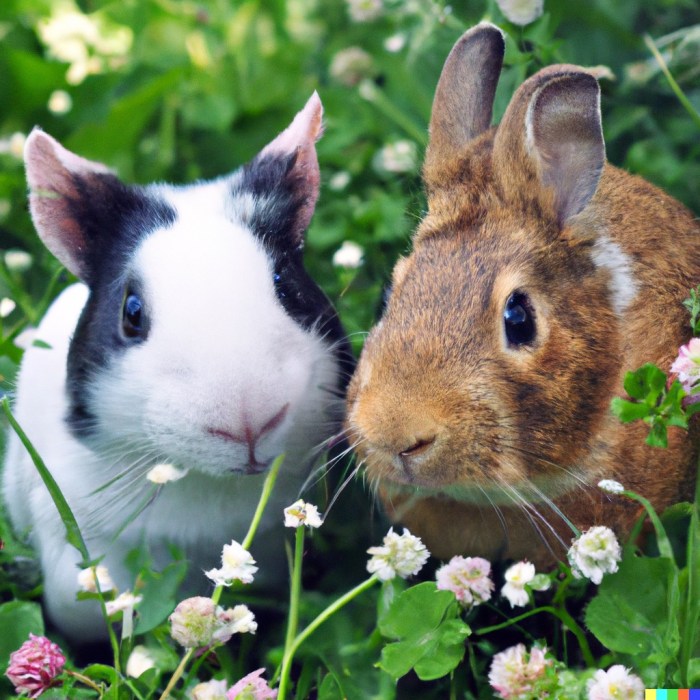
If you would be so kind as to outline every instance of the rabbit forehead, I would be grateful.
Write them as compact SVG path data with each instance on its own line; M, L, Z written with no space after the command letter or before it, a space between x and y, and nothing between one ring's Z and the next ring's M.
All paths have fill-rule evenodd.
M267 326L298 327L284 312L275 296L273 284L273 263L262 243L241 221L256 204L251 197L242 197L236 207L240 220L232 214L231 202L224 196L224 182L169 192L166 197L176 209L177 218L170 227L160 229L144 239L135 253L131 272L144 287L148 305L152 307L153 330L182 334L182 324L175 321L179 316L183 322L209 336L233 324L250 324L259 328Z

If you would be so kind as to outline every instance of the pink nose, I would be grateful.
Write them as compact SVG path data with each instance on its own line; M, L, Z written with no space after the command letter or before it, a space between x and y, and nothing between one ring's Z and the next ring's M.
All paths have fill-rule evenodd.
M244 444L248 446L250 454L254 456L255 448L257 443L261 437L270 432L280 425L286 416L289 408L289 403L287 403L276 413L259 427L254 426L249 423L247 418L244 418L242 434L238 432L235 433L221 428L208 428L207 432L213 435L238 444Z

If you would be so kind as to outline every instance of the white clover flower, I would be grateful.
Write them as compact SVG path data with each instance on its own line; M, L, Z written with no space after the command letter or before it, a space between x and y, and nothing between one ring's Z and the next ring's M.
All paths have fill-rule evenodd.
M364 249L358 244L352 241L344 241L340 248L334 254L332 260L335 266L347 269L357 269L362 264Z
M361 81L358 87L358 93L360 97L370 102L374 102L380 95L381 91L374 81L368 78Z
M369 77L374 71L374 64L371 55L359 47L353 46L342 50L335 54L330 64L329 71L331 77L347 87L352 87L358 84L362 80Z
M351 180L351 176L349 172L343 170L337 172L330 178L329 183L329 188L333 191L339 192L345 189L349 184Z
M108 616L113 615L118 612L125 612L132 611L134 607L142 601L142 596L138 595L135 595L129 591L125 591L112 601L106 601L105 605Z
M83 569L78 573L77 580L79 586L82 591L93 593L97 593L97 583L99 583L100 590L104 593L110 591L116 591L117 587L113 581L106 566L102 565Z
M213 569L205 571L205 575L209 578L217 585L230 586L234 580L238 580L245 584L251 583L254 579L254 575L258 570L255 560L248 550L244 549L241 544L234 540L230 543L223 546L221 558L222 565L220 569Z
M216 606L211 598L197 596L183 600L178 604L169 618L171 626L170 634L173 639L187 649L202 647L210 645L214 633L219 626L216 615Z
M5 297L5 298L0 299L0 318L5 318L9 316L15 309L16 305L15 301L9 298Z
M28 252L18 249L11 249L6 251L4 257L5 263L9 270L20 273L29 269L33 262L33 258Z
M533 22L540 17L543 13L544 0L496 0L500 10L507 19L514 24L524 26Z
M574 541L568 553L568 558L572 568L572 572L576 578L587 578L596 584L600 584L604 574L617 572L621 556L621 548L612 530L604 526L596 526L591 528Z
M406 36L402 34L397 34L385 39L383 45L385 50L390 53L397 53L403 49L406 44Z
M187 474L187 470L178 469L174 465L167 463L162 463L155 466L146 474L146 478L153 483L160 485L173 481L177 481Z
M375 168L379 170L394 173L399 173L410 172L416 169L418 161L418 151L417 146L413 141L407 140L399 140L383 147L376 155L374 161Z
M171 637L177 642L187 649L197 648L226 643L235 633L255 633L257 626L253 613L244 605L239 605L231 609L224 610L221 606L216 606L212 599L198 596L184 600L177 606L169 618L171 626Z
M359 23L372 21L378 18L383 13L383 4L382 0L346 0L349 15L352 20Z
M501 595L507 598L512 607L521 607L527 605L529 601L529 596L525 586L533 581L536 574L534 565L530 562L522 561L513 565L506 570L505 575L506 582L501 591Z
M21 132L16 132L8 137L0 139L0 154L7 154L12 156L18 160L23 160L24 148L26 140L26 135Z
M615 665L606 670L597 670L592 678L587 683L588 700L642 700L644 697L645 685L639 677L631 673L623 665Z
M449 590L453 592L460 603L465 606L475 606L487 601L491 598L494 585L490 577L491 565L487 560L479 557L471 557L453 556L449 563L441 567L436 573L437 588L443 590Z
M238 605L233 608L225 610L219 607L216 612L217 616L218 626L214 632L212 638L213 642L225 643L230 639L233 634L255 633L258 626L254 615L246 605Z
M207 682L196 685L190 692L190 696L191 700L226 700L226 695L228 688L228 682L224 679L222 680L211 680Z
M317 507L300 499L291 505L284 509L284 523L285 527L297 528L303 525L312 528L319 528L323 523Z
M383 545L369 548L367 552L372 555L367 565L368 573L376 573L379 579L383 581L392 579L398 575L402 578L406 578L419 572L429 557L429 551L418 537L411 535L408 529L404 529L402 535L395 534L392 527L384 538Z
M598 487L604 491L611 494L618 494L622 493L625 489L623 485L615 480L607 479L603 479L598 483Z
M47 106L50 112L59 115L67 114L72 108L72 99L69 93L63 90L56 90L51 93Z
M552 665L552 660L546 658L546 648L534 647L528 653L524 644L518 644L496 654L493 658L488 677L491 687L496 690L499 698L519 698L532 697L535 683L544 675L548 666Z
M131 677L138 678L147 671L156 666L154 658L146 646L140 645L136 645L132 650L126 665L126 674Z
M89 74L102 72L107 66L113 67L126 57L133 41L133 31L128 27L107 22L102 16L84 14L69 4L58 4L51 17L43 19L38 25L38 34L51 56L59 60L70 64L66 77L67 81L72 84L78 84Z

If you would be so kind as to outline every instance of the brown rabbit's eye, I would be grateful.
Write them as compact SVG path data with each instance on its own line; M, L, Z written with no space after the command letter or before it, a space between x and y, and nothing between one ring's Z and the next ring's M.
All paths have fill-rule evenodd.
M507 300L503 315L505 331L507 340L510 346L518 346L530 344L534 340L536 333L536 327L532 307L528 296L521 292L513 292Z

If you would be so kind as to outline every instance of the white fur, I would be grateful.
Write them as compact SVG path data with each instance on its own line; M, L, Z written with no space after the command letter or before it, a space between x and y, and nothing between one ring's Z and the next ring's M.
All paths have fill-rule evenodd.
M326 389L335 386L338 369L332 354L316 333L304 331L285 312L274 294L270 259L248 229L227 219L223 180L183 189L162 188L160 192L179 213L175 225L149 235L135 252L128 273L143 281L143 299L151 324L148 338L115 358L93 383L89 402L99 414L99 428L91 451L71 436L63 420L67 407L64 389L66 355L71 334L87 295L83 285L72 286L56 301L39 327L38 337L52 345L51 351L33 346L26 353L17 384L16 415L47 464L87 533L91 557L107 554L105 562L120 590L134 586L122 560L145 537L158 564L168 561L166 542L173 542L193 559L197 583L207 585L197 570L217 566L222 545L246 534L265 476L245 474L249 447L208 433L210 427L243 436L246 424L257 430L288 404L284 419L256 444L255 459L265 463L284 451L287 455L252 554L261 562L261 577L271 579L281 575L274 562L283 559L283 533L270 531L282 523L282 508L295 500L310 465L310 450L328 436L337 402ZM65 533L53 503L18 440L11 435L6 462L4 492L12 518L19 530L30 530L45 572L46 601L51 617L71 636L88 639L105 635L96 607L86 602L76 602L78 554L64 542ZM165 460L190 471L183 479L163 485L156 499L116 541L111 541L116 530L156 488L144 477L150 467ZM98 492L119 473L122 477Z
M634 278L632 262L629 257L622 249L619 244L613 241L606 234L600 234L597 239L592 250L592 260L597 267L603 267L608 269L611 275L610 290L612 306L617 315L621 316L635 298L637 291L637 285Z

